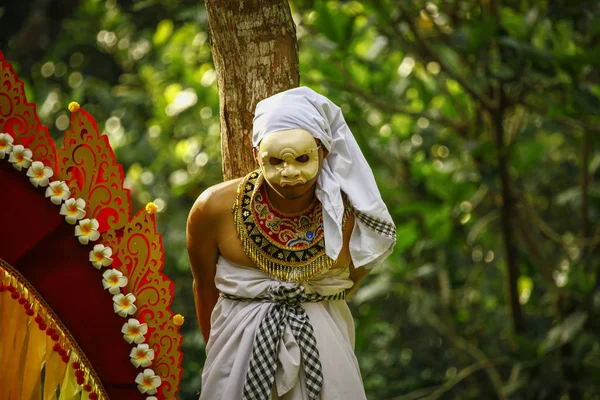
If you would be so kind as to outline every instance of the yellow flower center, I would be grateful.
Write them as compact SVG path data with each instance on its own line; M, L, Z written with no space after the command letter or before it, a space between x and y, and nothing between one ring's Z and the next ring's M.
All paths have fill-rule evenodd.
M104 254L101 252L95 252L94 255L95 261L99 262L104 260ZM110 280L112 281L111 282L115 283L119 280L114 278Z
M109 281L111 283L114 285L116 285L119 281L119 277L115 275L116 276L112 276Z
M74 214L78 212L78 209L76 203L72 203L67 207L68 211L70 214Z
M134 336L138 335L140 332L140 331L139 327L129 327L129 335Z
M23 161L24 157L22 153L17 153L19 154L16 154L15 158L18 163L21 163Z
M42 169L35 171L35 178L40 179L42 179L44 176L44 170Z
M153 387L153 385L151 377L146 376L145 378L144 376L143 385L145 387L149 387L147 388Z
M121 302L121 307L124 309L128 308L130 305L129 299L125 297Z
M58 185L52 189L54 196L61 196L64 192L62 186Z
M81 225L81 230L82 234L87 235L91 232L91 226L87 224L83 225Z
M138 350L137 353L136 357L140 359L142 359L146 357L145 352L142 350Z

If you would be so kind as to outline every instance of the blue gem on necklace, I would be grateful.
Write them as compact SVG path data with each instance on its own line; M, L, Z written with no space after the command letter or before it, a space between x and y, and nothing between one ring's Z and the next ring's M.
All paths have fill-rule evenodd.
M309 239L313 239L314 235L312 231L308 231L306 234L306 237Z

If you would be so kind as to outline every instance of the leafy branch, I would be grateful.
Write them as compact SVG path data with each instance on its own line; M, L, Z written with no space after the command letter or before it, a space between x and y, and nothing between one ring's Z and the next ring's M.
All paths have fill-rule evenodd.
M496 102L491 99L487 96L479 91L467 81L467 79L454 70L443 58L439 56L437 52L423 36L420 31L415 25L409 13L402 11L398 21L393 21L392 26L398 36L404 36L399 27L399 21L403 21L408 27L410 32L414 37L418 44L417 49L420 50L416 53L423 62L434 61L438 63L443 71L451 78L459 83L474 99L479 101L487 110L494 110L497 106Z
M411 116L417 118L424 117L441 125L453 128L457 132L465 132L468 126L464 123L456 122L446 117L440 112L415 112L408 109L397 104L393 101L384 99L369 93L365 90L351 83L349 79L344 82L336 82L330 80L319 82L328 86L337 88L357 95L362 99L383 111L394 114L399 114Z

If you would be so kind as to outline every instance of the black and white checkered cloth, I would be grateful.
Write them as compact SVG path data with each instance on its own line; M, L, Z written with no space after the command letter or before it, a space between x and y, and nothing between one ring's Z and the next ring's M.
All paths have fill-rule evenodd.
M378 233L391 239L396 240L396 229L394 224L385 221L371 216L356 209L353 210L357 218L361 221L368 227L374 231Z
M302 286L293 287L282 285L270 288L268 296L262 296L254 298L247 298L221 293L222 297L233 300L255 302L273 302L259 326L255 337L250 362L243 393L242 400L268 400L274 383L276 370L278 349L286 324L288 324L300 348L306 379L308 398L312 400L317 399L322 387L323 378L319 354L313 328L306 312L300 303L305 302L318 302L328 300L345 300L345 291L331 296L323 296L316 294L306 294Z

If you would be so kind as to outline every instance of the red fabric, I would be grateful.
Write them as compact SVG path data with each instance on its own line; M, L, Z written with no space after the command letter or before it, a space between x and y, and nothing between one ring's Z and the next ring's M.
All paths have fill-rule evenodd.
M133 346L125 342L120 331L126 320L113 312L112 297L102 286L102 272L95 269L88 260L93 245L84 246L79 243L74 234L74 226L67 224L59 213L60 207L53 204L44 196L45 188L33 188L24 171L18 172L5 160L0 160L0 181L2 185L0 192L0 219L2 226L0 233L0 257L20 271L36 288L71 333L97 372L111 400L132 400L145 398L137 389L135 379L139 371L129 362L129 353Z
M1 257L7 262L11 264L32 248L44 237L63 224L63 220L59 214L59 208L44 197L45 189L33 187L24 171L19 172L6 160L0 160L0 181L2 185L0 192L0 219L2 223L0 234Z

